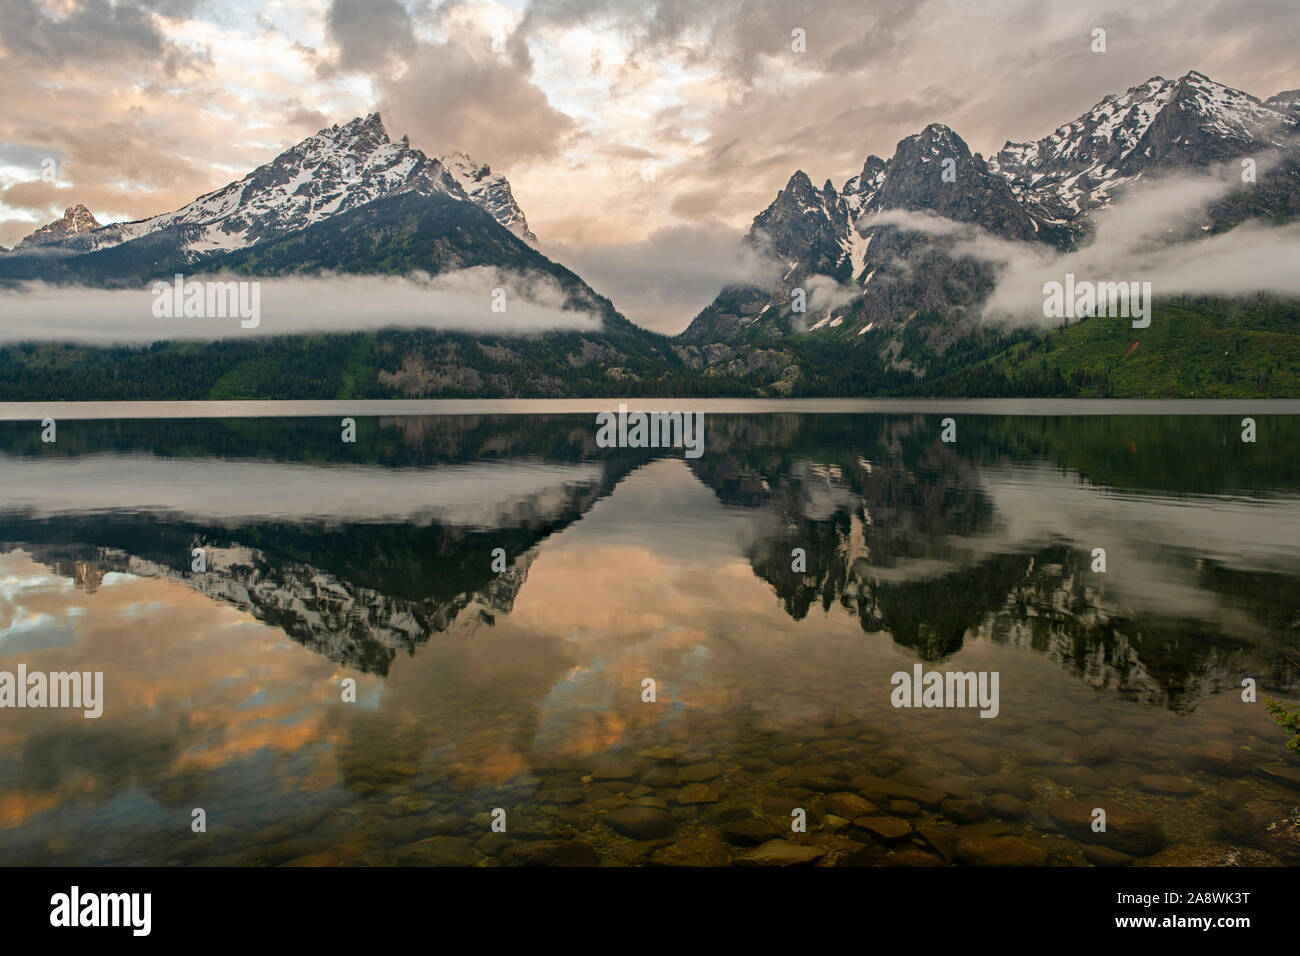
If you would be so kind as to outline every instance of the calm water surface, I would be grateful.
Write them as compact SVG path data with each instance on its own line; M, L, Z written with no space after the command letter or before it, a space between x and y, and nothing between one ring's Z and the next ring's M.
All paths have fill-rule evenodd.
M591 414L360 417L355 445L326 417L62 421L52 446L32 421L0 422L0 671L103 671L104 715L91 721L70 710L0 709L0 864L727 864L795 861L825 864L1271 865L1300 863L1300 765L1262 701L1300 699L1300 418L1258 414L1258 442L1242 444L1237 414L1058 417L986 413L959 419L956 445L939 442L939 414L714 413L706 418L705 454L596 448ZM891 675L924 670L997 672L1000 710L893 708ZM1258 702L1242 702L1243 678L1257 682ZM1094 807L1107 811L1106 833L1089 827ZM207 571L191 570L191 549L205 549ZM807 832L791 832L794 809L807 812ZM206 811L207 833L191 831L194 809ZM506 833L491 832L495 809L505 810ZM1106 572L1093 571L1095 548L1105 549Z

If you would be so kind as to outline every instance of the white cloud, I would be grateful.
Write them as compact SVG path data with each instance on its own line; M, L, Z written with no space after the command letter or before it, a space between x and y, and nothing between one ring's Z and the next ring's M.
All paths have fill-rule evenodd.
M1093 213L1095 228L1092 240L1076 251L1062 252L1044 244L1004 240L978 228L927 214L896 210L863 219L862 226L887 225L952 239L951 254L989 261L998 268L998 283L982 309L986 320L1047 325L1060 321L1043 317L1044 283L1063 282L1070 272L1080 281L1109 282L1150 282L1154 299L1178 295L1242 296L1259 292L1300 296L1300 222L1278 227L1249 221L1226 232L1211 235L1202 231L1209 206L1241 187L1239 167L1229 164L1208 171L1137 182L1111 205ZM1262 176L1270 164L1261 160L1259 171Z
M508 273L484 266L432 277L333 276L257 280L259 321L255 328L243 328L237 313L228 318L155 318L153 289L109 290L32 283L0 293L0 313L6 317L0 329L0 342L53 341L100 345L149 343L160 340L205 340L318 332L351 332L393 328L418 328L486 334L523 335L560 329L597 330L602 319L591 312L566 309L567 296L548 275ZM226 276L186 276L184 281L250 281L248 277ZM503 291L505 311L493 311L493 293Z

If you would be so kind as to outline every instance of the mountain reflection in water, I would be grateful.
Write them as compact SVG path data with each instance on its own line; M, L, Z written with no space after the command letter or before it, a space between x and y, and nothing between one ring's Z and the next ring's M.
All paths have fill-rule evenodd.
M104 670L107 704L97 722L55 711L0 710L0 863L732 863L788 830L782 801L810 808L810 832L795 841L820 862L976 862L983 842L1014 839L1024 862L1182 862L1299 862L1297 827L1271 827L1300 800L1300 768L1261 705L1241 702L1242 678L1290 702L1300 693L1300 431L1295 418L1261 417L1259 443L1245 446L1225 418L968 418L954 446L938 441L937 415L709 415L703 455L596 447L591 415L361 418L356 446L340 443L336 423L312 418L61 423L58 445L43 445L31 424L0 423L0 668ZM1001 714L892 709L890 675L919 661L929 669L999 671ZM1119 808L1114 839L1097 846L1070 817L1076 799ZM506 807L509 834L492 840L480 814ZM191 808L207 809L209 833L190 833ZM342 679L357 680L357 703L341 702ZM191 571L191 549L204 548L207 571ZM1106 549L1106 573L1091 571L1094 548ZM655 704L640 699L645 677L657 681ZM493 571L493 550L505 550L507 570Z

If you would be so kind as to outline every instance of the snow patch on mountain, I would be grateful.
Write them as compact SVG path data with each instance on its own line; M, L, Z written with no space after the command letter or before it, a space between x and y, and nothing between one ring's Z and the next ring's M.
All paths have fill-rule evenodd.
M523 212L514 199L509 182L500 174L493 174L489 166L485 164L478 164L461 151L444 156L441 161L444 167L470 200L481 207L515 235L532 245L537 245L537 238L529 228Z
M1095 226L1093 213L1106 209L1142 180L1171 173L1224 167L1246 156L1258 157L1261 171L1273 150L1295 150L1300 129L1300 90L1280 93L1265 102L1192 71L1174 81L1157 76L1118 95L1108 95L1081 116L1037 141L1007 144L991 159L973 153L956 133L939 122L901 140L889 161L873 156L837 192L831 182L818 191L802 171L796 172L770 205L754 219L747 241L779 264L780 281L773 286L725 289L683 334L689 339L723 338L760 317L773 333L838 327L836 309L852 310L855 327L890 327L918 308L961 312L983 297L993 282L985 267L957 261L956 244L972 229L993 238L1045 249L1073 249L1085 244ZM832 310L812 323L789 311L793 288L811 289L818 277L828 277L857 300L851 305L839 296Z
M199 197L179 209L150 218L54 236L55 243L75 236L76 243L67 251L81 253L111 247L168 229L178 230L184 251L194 254L234 250L281 237L381 198L405 192L440 193L480 206L503 226L528 243L536 242L505 178L458 152L441 161L411 147L407 138L391 141L377 112L319 131L237 181Z
M1256 149L1289 147L1298 131L1296 119L1277 106L1213 81L1195 70L1173 82L1158 76L1119 95L1109 95L1083 115L1036 142L1008 143L988 163L989 170L1005 178L1016 196L1037 219L1051 223L1069 223L1091 209L1108 204L1128 186L1157 166L1204 166Z

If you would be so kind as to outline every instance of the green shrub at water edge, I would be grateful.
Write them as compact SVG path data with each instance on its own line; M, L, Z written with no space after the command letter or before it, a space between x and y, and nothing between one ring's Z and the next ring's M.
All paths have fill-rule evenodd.
M1267 698L1264 703L1267 710L1275 719L1291 736L1286 745L1287 749L1300 755L1300 709L1289 710L1279 701Z

